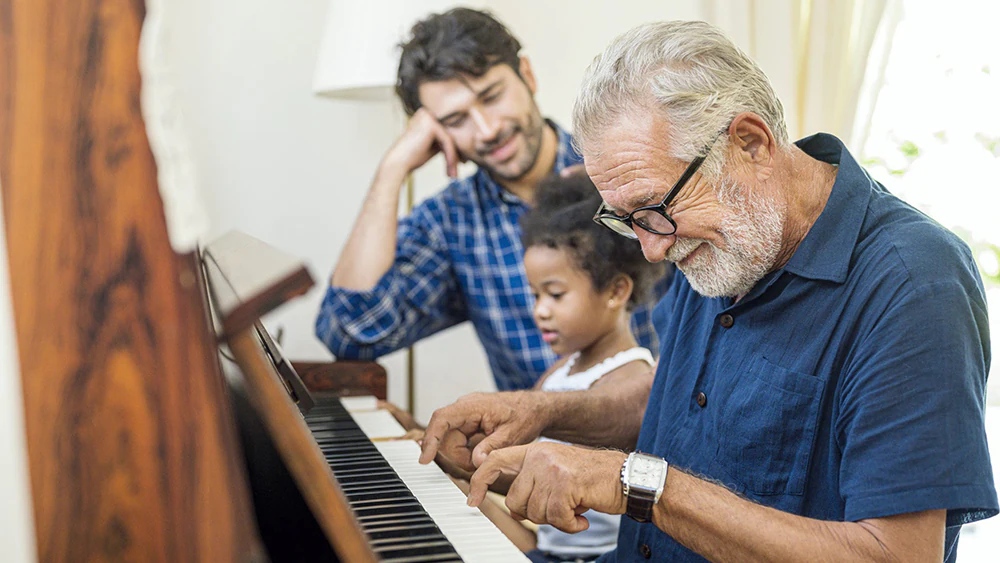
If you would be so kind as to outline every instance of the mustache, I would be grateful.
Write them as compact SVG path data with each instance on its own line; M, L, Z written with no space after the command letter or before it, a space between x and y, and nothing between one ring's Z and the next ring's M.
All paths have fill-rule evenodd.
M515 135L521 131L521 125L510 125L502 130L491 140L484 143L476 148L476 152L482 157L486 156L495 149L503 145L511 139Z
M673 244L668 250L665 257L666 260L675 263L682 261L692 252L705 241L701 239L683 238L678 237Z

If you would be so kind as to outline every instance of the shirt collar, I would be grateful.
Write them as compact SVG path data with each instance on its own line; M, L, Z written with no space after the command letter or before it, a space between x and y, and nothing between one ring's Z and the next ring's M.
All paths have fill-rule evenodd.
M812 158L839 166L835 182L825 207L784 269L789 272L803 277L842 283L846 280L852 256L866 213L872 191L880 188L850 154L847 148L836 136L821 133L797 141L796 145Z
M565 168L582 162L582 158L572 145L572 136L551 119L546 119L546 124L557 133L557 151L552 173L558 174ZM486 188L491 196L510 204L525 204L522 199L505 189L497 182L483 169L479 168L475 175L477 182Z

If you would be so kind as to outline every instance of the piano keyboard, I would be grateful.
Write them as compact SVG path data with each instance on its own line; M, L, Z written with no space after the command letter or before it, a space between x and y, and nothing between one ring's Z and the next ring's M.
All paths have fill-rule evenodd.
M465 496L436 465L420 465L417 461L420 451L414 441L371 441L383 438L400 436L405 432L386 411L357 411L352 414L336 399L323 399L306 415L305 419L343 491L362 528L369 537L372 549L381 560L388 563L459 562L477 563L523 561L528 560L478 509L467 506ZM361 408L368 403L352 402L352 407Z

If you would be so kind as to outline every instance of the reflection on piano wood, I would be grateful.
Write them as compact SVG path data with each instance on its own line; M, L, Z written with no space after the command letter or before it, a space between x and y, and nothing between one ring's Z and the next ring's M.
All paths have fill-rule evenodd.
M429 561L526 561L524 555L477 509L467 507L464 495L438 467L418 465L419 450L415 442L383 440L405 433L387 411L371 411L372 399L345 399L355 407L352 415L337 396L309 393L257 318L266 311L261 307L281 301L266 297L270 287L284 295L302 293L312 284L288 284L288 280L303 280L301 265L284 259L261 260L273 254L259 250L259 244L239 242L248 235L231 233L202 252L214 304L227 304L215 310L237 364L227 370L236 397L246 396L236 404L262 538L273 558L291 560L331 556L329 545L342 561L382 561L402 563ZM242 256L230 249L257 247L251 255ZM284 523L291 517L302 525L290 527ZM237 320L228 314L231 309L241 311ZM265 490L277 487L281 494L270 494Z

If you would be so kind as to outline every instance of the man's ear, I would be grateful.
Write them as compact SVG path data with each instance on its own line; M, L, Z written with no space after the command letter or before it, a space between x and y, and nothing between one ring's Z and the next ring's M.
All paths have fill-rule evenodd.
M729 128L730 139L736 152L737 161L753 168L758 181L765 181L772 175L774 158L778 149L777 144L770 129L760 116L751 112L744 112L734 118Z
M537 84L529 59L525 56L521 56L520 59L518 71L522 80L528 87L533 96L537 91Z

